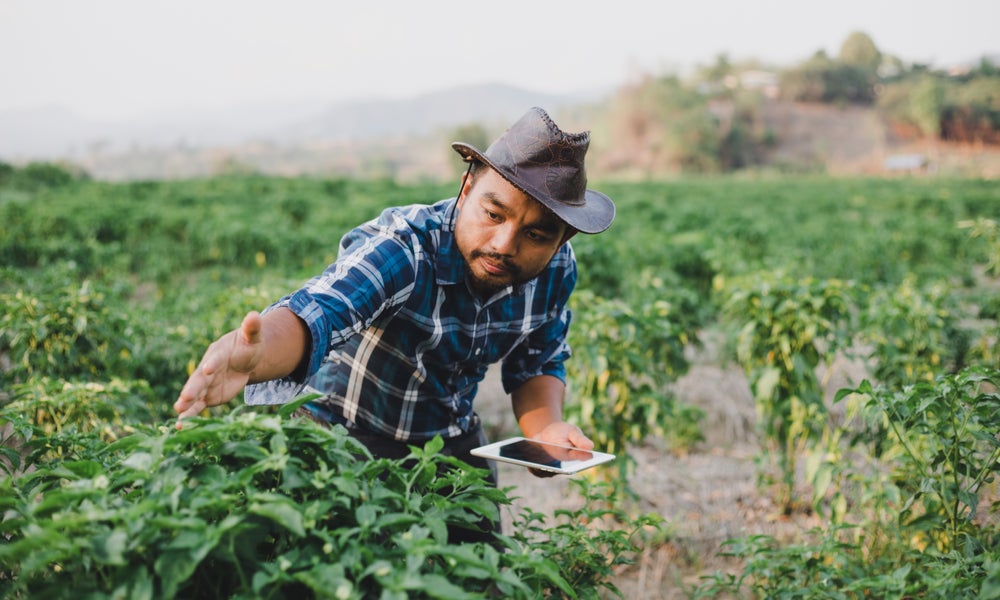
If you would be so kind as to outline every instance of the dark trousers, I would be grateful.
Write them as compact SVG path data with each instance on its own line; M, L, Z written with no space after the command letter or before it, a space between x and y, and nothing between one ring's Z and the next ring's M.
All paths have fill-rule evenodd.
M471 455L471 450L489 442L479 423L473 429L457 437L446 439L442 454L454 457L476 468L488 470L487 482L494 487L499 483L496 464L492 461ZM348 433L366 447L373 456L397 460L403 459L410 454L408 443L390 439L374 434L356 426L347 426ZM495 521L485 519L474 529L452 526L448 527L449 543L482 542L495 543L494 533L501 533L500 518ZM293 415L310 419L326 427L330 427L331 423L314 414L305 407L301 407Z

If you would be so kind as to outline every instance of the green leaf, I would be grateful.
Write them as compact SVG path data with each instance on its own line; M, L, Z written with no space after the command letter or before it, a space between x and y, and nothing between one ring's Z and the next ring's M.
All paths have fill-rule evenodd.
M154 600L154 584L153 580L145 566L139 566L129 570L130 574L127 589L127 593L119 596L131 600Z
M283 405L278 411L279 416L283 419L290 419L297 410L305 404L322 396L317 393L311 393L295 399L290 402Z
M444 440L439 434L424 444L424 451L425 455L435 455L441 452L444 447Z
M123 565L127 563L124 555L127 545L128 537L125 531L121 530L112 530L112 531L100 534L94 537L92 544L93 555L96 560L102 563L112 565Z
M362 504L355 509L355 517L359 526L362 528L369 528L375 523L377 515L377 510L375 506L371 504Z
M416 515L407 513L392 512L381 515L376 519L374 524L376 529L382 530L389 529L401 529L405 526L420 522L421 518Z
M482 597L482 594L474 594L466 591L462 588L450 582L448 579L441 575L431 573L422 576L420 579L420 585L409 589L421 590L432 598L438 598L446 600L461 600L465 599L474 600Z
M577 598L579 597L562 575L557 565L549 559L544 559L536 562L533 565L537 573L543 576L550 582L555 585L565 594L571 598Z
M139 471L149 471L153 465L154 459L152 455L146 452L134 452L119 464L125 467Z
M79 476L85 478L91 478L103 472L104 468L102 464L93 460L77 460L75 461L64 461L62 464L65 468Z
M981 600L1000 600L1000 562L990 559L983 565L987 575L983 580L977 597Z
M304 537L306 533L304 528L303 517L298 507L289 499L279 496L270 498L267 502L254 501L248 508L249 513L264 517L276 523L299 537Z
M764 367L761 371L756 383L755 390L755 398L760 401L768 401L773 397L774 391L779 386L781 371L775 367Z
M5 446L0 446L0 467L2 467L5 472L12 475L20 469L21 465L21 456L19 450Z

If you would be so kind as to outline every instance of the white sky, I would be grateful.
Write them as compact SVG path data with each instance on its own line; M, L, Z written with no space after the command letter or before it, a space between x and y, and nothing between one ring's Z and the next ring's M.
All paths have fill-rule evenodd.
M835 56L850 31L868 32L880 50L907 60L938 65L971 60L1000 51L1000 0L602 0L441 0L0 0L0 109L61 106L92 118L124 118L152 111L204 108L273 101L358 99L376 96L402 97L461 83L502 82L544 92L572 91L622 83L642 72L675 72L694 65L710 65L721 52L733 60L756 58L784 66L800 61L822 49Z

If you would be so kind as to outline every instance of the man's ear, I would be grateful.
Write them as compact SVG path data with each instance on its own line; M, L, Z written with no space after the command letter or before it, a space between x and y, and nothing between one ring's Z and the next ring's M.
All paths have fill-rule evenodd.
M473 177L468 169L462 176L460 191L457 200L457 206L460 210L463 204L465 199L471 191Z

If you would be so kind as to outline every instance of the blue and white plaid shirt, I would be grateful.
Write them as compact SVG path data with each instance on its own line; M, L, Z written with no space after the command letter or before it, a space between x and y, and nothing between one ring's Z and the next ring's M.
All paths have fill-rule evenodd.
M287 378L248 386L245 397L248 404L283 404L304 393L319 392L324 396L313 402L312 409L353 423L373 433L406 442L424 441L439 434L447 439L468 431L475 423L472 401L489 365L502 361L502 384L508 393L536 375L548 374L565 380L565 361L571 353L565 339L571 315L566 305L577 279L576 263L570 243L563 244L540 276L522 285L510 286L483 303L467 286L465 264L452 236L455 198L427 205L392 208L343 236L337 261L299 290L269 307L287 306L306 322L311 333L312 351L303 382Z

